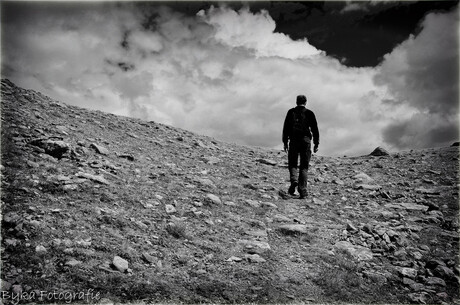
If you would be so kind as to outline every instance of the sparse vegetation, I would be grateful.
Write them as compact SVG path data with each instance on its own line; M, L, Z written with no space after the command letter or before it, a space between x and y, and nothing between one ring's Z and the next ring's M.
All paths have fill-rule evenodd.
M273 150L246 147L225 143L160 124L86 110L36 98L38 94L2 81L2 256L1 278L4 291L84 291L91 289L99 295L95 301L154 303L401 303L406 302L458 303L458 147L401 152L397 156L332 158L315 155L312 159L309 178L309 199L303 201L292 197L280 198L279 191L287 188L286 155ZM53 138L60 136L71 151L58 160L30 143L37 138ZM443 260L445 277L426 263L431 260ZM368 185L359 183L354 176L362 172L372 178ZM104 154L93 149L93 142L107 150ZM12 299L4 298L2 304L13 304ZM41 304L56 300L32 300ZM121 259L117 267L114 263L115 255Z

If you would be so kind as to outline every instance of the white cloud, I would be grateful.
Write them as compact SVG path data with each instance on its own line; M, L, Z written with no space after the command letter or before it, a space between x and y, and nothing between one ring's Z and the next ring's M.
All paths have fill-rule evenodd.
M135 31L129 35L128 43L136 48L141 51L146 52L159 52L163 49L163 45L161 37L157 34L149 31L143 31Z
M242 47L252 51L258 56L278 56L291 59L295 59L319 54L321 52L309 44L307 40L299 41L294 41L284 34L274 32L276 25L274 21L270 16L267 11L263 10L257 14L252 14L248 8L244 8L237 12L222 6L218 8L212 7L208 12L200 11L197 16L202 17L204 21L213 26L215 30L214 38L219 42L234 48Z
M392 99L403 103L412 108L413 116L395 118L394 122L384 130L385 139L389 143L394 145L398 148L413 148L428 147L434 145L447 145L458 138L458 107L459 97L458 88L459 84L458 65L458 10L447 13L434 13L427 15L422 24L422 31L416 36L412 36L393 50L390 54L386 55L375 79L377 83L388 88L388 92L392 92ZM426 134L438 134L441 129L445 136L434 138Z
M105 4L99 9L82 9L65 13L41 13L29 20L4 28L8 43L4 53L9 77L19 85L38 90L64 102L123 115L161 122L229 141L250 145L274 147L281 143L281 129L287 110L295 105L295 95L306 94L309 106L317 115L321 136L320 152L327 155L352 155L368 153L384 141L382 132L390 120L397 118L411 119L415 108L395 103L381 103L382 100L400 100L388 92L402 90L392 76L399 75L405 79L404 73L395 69L410 68L405 55L398 51L388 57L377 77L375 68L348 68L313 47L306 41L294 41L282 34L274 33L275 23L266 12L252 13L245 9L236 12L228 8L222 7L200 12L197 16L187 17L166 8L153 9L157 16L148 30L141 26L145 14L134 6L126 4L118 6ZM372 79L379 79L376 85Z

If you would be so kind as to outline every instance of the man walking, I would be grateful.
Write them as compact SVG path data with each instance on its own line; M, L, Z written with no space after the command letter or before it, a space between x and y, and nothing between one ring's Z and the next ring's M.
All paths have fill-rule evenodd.
M307 173L311 156L311 142L313 137L314 149L315 154L318 150L319 140L319 133L315 116L313 112L306 108L307 98L303 95L298 95L296 101L297 107L293 108L288 111L284 122L282 140L284 144L284 149L288 154L288 165L290 176L290 186L288 192L290 195L294 195L297 186L301 199L307 198ZM300 155L300 168L298 168L298 161Z

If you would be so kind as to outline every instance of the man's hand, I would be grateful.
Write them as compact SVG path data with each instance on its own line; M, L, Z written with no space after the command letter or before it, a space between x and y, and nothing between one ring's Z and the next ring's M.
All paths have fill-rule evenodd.
M288 145L286 142L284 145L284 150L287 154L288 150Z
M318 145L314 145L314 152L315 154L318 150Z

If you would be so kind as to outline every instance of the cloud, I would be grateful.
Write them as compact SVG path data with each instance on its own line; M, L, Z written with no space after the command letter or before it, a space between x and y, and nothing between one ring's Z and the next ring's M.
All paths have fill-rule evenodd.
M236 11L224 6L201 11L197 16L187 16L162 5L138 6L126 3L117 4L103 3L96 6L79 5L63 12L57 9L33 10L29 18L5 21L3 39L9 41L4 50L3 73L19 85L41 91L54 98L67 103L117 114L165 123L230 142L268 147L280 147L282 126L287 110L295 105L296 94L305 94L309 100L307 106L315 112L321 133L320 152L326 155L355 155L368 153L385 141L397 146L393 139L398 130L413 130L402 123L417 119L418 110L413 101L406 102L404 87L393 78L407 79L409 71L400 67L411 69L412 63L404 59L410 54L409 47L402 46L387 56L385 63L378 70L371 68L348 68L309 44L307 40L295 41L285 35L274 32L275 24L266 11L253 13L244 8ZM391 129L388 122L399 127ZM447 103L440 109L449 109ZM440 116L431 118L437 122ZM429 109L437 107L426 105Z
M459 65L458 50L458 11L454 10L448 13L432 13L426 16L421 25L421 32L416 36L412 36L384 57L384 60L375 79L376 83L382 86L386 86L392 94L393 106L404 104L410 106L415 115L409 117L396 119L384 131L385 140L399 149L429 147L433 145L446 145L458 138L459 91L458 93L459 80L458 69Z
M321 52L309 44L306 39L299 41L294 41L284 34L274 32L276 26L275 22L266 10L262 10L257 14L250 13L249 8L243 8L237 12L227 8L224 5L218 8L212 7L206 12L202 9L198 14L205 22L213 26L215 30L214 38L221 43L233 48L243 47L255 52L256 56L278 56L293 59L312 56Z

